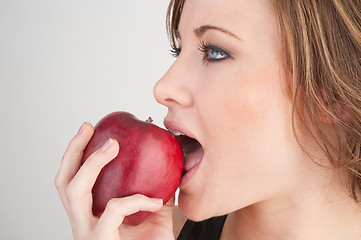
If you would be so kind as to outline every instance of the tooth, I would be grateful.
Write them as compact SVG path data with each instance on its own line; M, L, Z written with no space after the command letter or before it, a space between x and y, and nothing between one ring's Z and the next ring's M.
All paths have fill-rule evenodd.
M177 136L182 135L182 133L169 129L170 132Z

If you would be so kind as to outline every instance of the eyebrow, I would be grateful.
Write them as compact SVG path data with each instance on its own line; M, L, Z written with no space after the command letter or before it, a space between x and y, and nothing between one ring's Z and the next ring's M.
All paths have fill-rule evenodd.
M210 30L217 30L222 32L228 35L237 39L238 40L243 40L236 35L224 28L218 26L210 25L204 25L200 27L193 30L196 36L199 38L207 31Z
M236 35L229 31L224 28L218 26L210 25L204 25L202 26L197 28L193 30L194 34L199 38L208 30L217 30L222 32L237 39L237 40L244 41ZM177 28L174 32L175 35L174 35L176 39L181 39L180 33L178 29Z

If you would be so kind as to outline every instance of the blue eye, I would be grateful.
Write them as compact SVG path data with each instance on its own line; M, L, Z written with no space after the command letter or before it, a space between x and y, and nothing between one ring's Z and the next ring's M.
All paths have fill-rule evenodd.
M202 41L199 45L199 50L204 54L203 59L205 63L222 61L229 58L233 58L231 53L217 46L213 45L207 44ZM181 52L181 48L177 47L178 46L171 45L171 47L170 52L173 57L177 58Z
M207 63L212 62L216 62L224 60L230 58L232 58L232 55L227 51L217 46L213 45L207 44L202 41L199 46L199 50L204 53L203 60L203 61Z
M212 59L216 60L217 59L221 59L225 57L226 55L222 52L218 51L217 49L209 48L208 53L209 58Z

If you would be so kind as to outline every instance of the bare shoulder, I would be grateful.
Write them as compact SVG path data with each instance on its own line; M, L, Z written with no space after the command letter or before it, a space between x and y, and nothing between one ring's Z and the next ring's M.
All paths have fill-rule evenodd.
M178 206L174 206L173 211L173 230L175 238L177 238L181 230L187 219L180 211Z

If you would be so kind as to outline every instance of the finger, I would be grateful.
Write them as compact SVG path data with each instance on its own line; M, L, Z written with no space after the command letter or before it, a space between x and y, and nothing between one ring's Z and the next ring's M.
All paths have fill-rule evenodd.
M119 149L119 145L117 141L113 139L110 139L104 143L102 147L89 156L89 157L84 163L79 170L70 183L68 187L75 193L79 195L90 194L92 189L99 174L102 168L117 156Z
M172 214L174 206L175 206L175 195L173 195L163 207L158 213L157 211L157 214L167 216L170 214Z
M92 189L97 178L102 168L113 159L117 156L119 148L118 141L111 139L104 143L102 147L96 151L91 155L89 157L81 167L77 173L69 184L66 189L66 194L67 198L71 204L69 204L74 221L81 224L85 224L90 221L93 217L92 208Z
M170 199L164 206L170 207L174 207L175 203L175 194L173 194L173 195Z
M128 197L111 199L108 203L106 208L99 220L97 227L99 231L103 232L105 234L111 234L118 231L119 226L123 223L124 217L135 213L139 211L146 211L153 212L157 211L161 209L163 205L162 199L152 199L140 194L136 194Z
M72 178L74 177L80 166L84 150L91 138L94 132L94 128L90 123L84 122L77 133L70 142L62 158L61 164L58 172L56 176L54 181L57 188L59 192L62 192L64 188L68 185Z
M175 195L173 195L173 197L158 211L153 214L163 218L162 222L165 224L169 224L170 228L172 227L172 219L173 211L175 203Z

